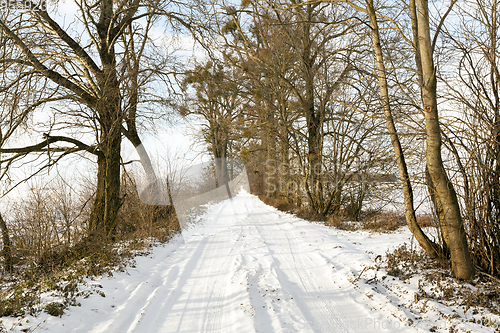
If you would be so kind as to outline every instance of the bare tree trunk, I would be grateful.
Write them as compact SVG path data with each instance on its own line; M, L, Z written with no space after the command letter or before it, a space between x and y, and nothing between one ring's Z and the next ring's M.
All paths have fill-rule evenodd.
M421 85L427 136L426 142L427 146L426 157L428 171L435 188L436 197L441 206L442 219L440 218L444 238L449 248L452 265L452 272L458 278L470 280L474 275L475 271L472 262L456 193L448 177L444 168L441 153L441 133L438 115L436 86L437 82L433 58L432 43L430 34L428 4L427 0L416 0L419 50L421 63Z
M120 86L118 81L117 68L114 45L109 45L108 27L112 25L112 20L114 19L113 0L103 0L100 4L100 14L97 30L99 37L99 53L103 69L103 75L97 80L101 90L101 95L95 106L96 111L99 116L99 124L101 128L101 136L98 149L103 153L98 158L98 176L96 198L90 217L89 226L92 232L103 233L106 237L114 233L118 212L122 202L120 195L120 174L121 132L123 117L121 106Z
M309 168L310 204L312 209L317 212L322 212L324 208L323 192L321 180L322 168L322 135L321 131L322 123L321 119L319 119L320 115L314 113L314 104L311 102L310 109L307 111L308 115L307 119L308 133L308 160Z
M321 213L324 207L323 191L321 182L322 166L323 140L322 141L323 115L315 109L315 86L314 81L315 71L313 68L315 64L315 56L313 50L313 43L311 30L313 18L314 5L308 4L303 14L304 23L303 24L303 52L302 59L304 68L303 77L305 84L302 105L306 120L307 130L308 164L309 168L308 183L306 183L310 207L316 212Z
M107 131L103 130L103 134L107 132L109 136L101 142L100 147L102 154L98 156L97 188L93 206L90 217L89 224L89 229L94 232L108 236L114 232L118 211L122 203L120 195L120 161L121 133L120 129L119 125Z
M272 169L271 173L267 172L265 173L266 195L270 197L276 197L281 194L282 190L281 182L281 171L279 168L278 162L276 158L277 154L276 143L275 122L274 115L272 111L272 106L268 103L264 103L264 132L262 136L263 145L262 145L265 152L263 164ZM281 186L276 186L278 182Z
M7 271L11 271L13 265L11 251L11 244L8 229L6 224L0 212L0 227L2 234L3 247L2 251L2 255L4 259L4 270Z
M389 97L389 93L384 60L382 48L380 42L380 37L377 19L375 10L373 0L366 0L369 17L372 30L372 41L375 52L381 97L386 121L394 151L403 188L404 199L405 217L410 230L419 244L431 258L436 258L441 257L442 251L439 250L439 246L430 240L421 229L417 222L415 213L413 193L411 184L404 155L395 124L393 118Z

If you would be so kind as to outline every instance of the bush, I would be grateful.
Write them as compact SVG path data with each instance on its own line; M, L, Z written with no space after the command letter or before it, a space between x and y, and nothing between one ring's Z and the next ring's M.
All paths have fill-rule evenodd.
M362 229L369 230L379 232L383 232L394 231L406 225L405 215L394 212L381 212L362 222Z
M285 200L279 198L275 198L263 195L260 195L259 198L262 201L266 204L270 206L272 206L281 211L286 212L293 213L296 208L295 204L289 202Z
M61 317L64 313L64 308L65 308L64 304L57 302L52 302L44 306L44 311L53 316L57 316Z
M350 221L346 221L342 216L338 215L331 215L326 219L325 224L327 226L332 227L343 230L352 231L357 230L358 228L358 223L354 223Z
M471 282L458 281L448 273L450 269L448 260L432 260L423 252L410 249L407 244L404 244L391 252L387 251L384 264L387 274L404 280L408 280L414 276L419 276L419 291L415 298L417 299L432 299L448 305L458 305L463 307L465 312L473 307L475 313L479 307L484 308L496 315L500 315L500 285L497 280L482 274L478 274L475 279Z
M116 233L112 238L95 232L89 233L86 222L88 215L88 202L91 202L92 194L82 194L80 200L71 199L67 191L60 188L35 188L12 208L13 221L8 222L11 232L11 243L16 264L9 273L0 275L0 316L21 316L27 313L36 313L43 310L52 315L61 316L66 306L76 305L76 296L81 295L78 286L84 282L83 278L107 274L111 275L116 268L122 267L138 253L143 253L155 241L165 242L180 229L172 207L146 205L140 201L133 183L124 181L122 186L124 201L117 219ZM55 296L61 298L61 302L55 302L44 305L40 297L41 292L52 291Z

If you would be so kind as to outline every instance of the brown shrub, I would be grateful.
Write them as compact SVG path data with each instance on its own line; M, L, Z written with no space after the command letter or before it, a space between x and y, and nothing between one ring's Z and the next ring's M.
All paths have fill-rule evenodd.
M362 222L362 229L369 230L379 232L383 232L394 231L407 224L406 223L405 217L403 214L394 212L379 212L378 214Z
M302 207L296 211L296 216L303 219L311 221L326 221L326 217L325 216L321 214L316 212L307 206Z
M153 205L147 204L141 201L135 185L133 181L130 177L123 177L122 187L122 191L125 198L119 213L117 227L117 237L121 239L146 239L151 237L163 242L169 239L172 235L180 230L179 223L176 216L174 207L171 205Z
M332 227L343 230L352 231L356 230L357 228L357 224L344 220L343 216L337 215L330 215L332 216L328 216L324 224L327 226Z
M259 198L262 201L266 204L270 206L272 206L281 211L286 212L293 213L296 208L295 204L289 202L285 200L279 198L275 198L263 195L260 195Z

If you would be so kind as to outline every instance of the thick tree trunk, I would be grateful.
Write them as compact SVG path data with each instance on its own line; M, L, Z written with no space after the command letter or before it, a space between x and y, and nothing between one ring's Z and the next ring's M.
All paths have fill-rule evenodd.
M310 204L314 211L318 212L322 212L324 208L323 190L321 181L322 171L322 147L323 149L322 140L322 122L318 115L314 115L314 103L310 107L307 123L308 127L308 156L309 170Z
M108 135L99 146L101 153L98 157L97 187L93 206L90 217L89 226L90 231L95 233L102 234L107 237L113 233L116 226L116 220L119 209L122 203L120 195L120 167L121 135L119 126L113 126L107 133Z
M219 124L212 124L212 126L215 126L212 133L212 151L214 156L215 162L215 173L216 187L225 186L228 198L232 198L232 193L229 186L229 176L227 160L228 144L228 135L225 129L221 129Z
M275 197L282 193L283 189L280 182L281 178L281 170L279 169L278 162L276 158L277 154L276 145L276 133L274 133L274 122L275 124L274 116L269 105L264 105L265 132L263 135L263 150L265 151L263 164L273 172L265 172L266 196Z
M95 200L89 223L90 230L95 233L103 235L107 237L114 233L116 225L118 212L122 202L120 195L120 171L121 143L122 135L121 131L124 118L121 107L120 85L118 81L117 67L114 45L109 45L109 27L113 26L114 15L113 6L113 0L101 0L100 5L100 15L97 30L99 37L99 54L102 65L102 75L97 79L100 90L99 98L94 106L98 117L101 135L98 146L100 152L98 159L97 187Z
M375 10L373 0L367 0L367 6L370 22L372 29L372 40L376 58L378 78L379 78L379 85L386 122L395 154L403 190L404 198L405 218L410 230L419 244L431 258L440 258L442 251L439 250L439 246L430 240L421 229L417 223L414 206L414 201L412 187L410 180L404 155L392 114L390 102L386 71L382 49L380 42L380 38L378 24Z
M219 187L225 184L229 181L229 177L227 161L227 142L217 142L214 150L213 148L214 159L215 157L216 177L218 185Z
M293 183L294 179L292 179L290 167L289 146L288 135L287 131L283 127L277 125L277 130L282 133L280 134L281 139L279 145L280 166L277 169L280 184L283 184L283 191L281 194L286 200L289 203L293 203L293 193L299 185Z
M464 227L456 193L448 177L444 168L441 153L441 134L438 113L436 87L437 82L434 64L429 24L428 0L416 0L416 7L417 11L419 51L421 60L422 96L423 101L427 136L426 142L427 146L426 157L428 171L434 185L436 196L441 205L443 236L449 248L452 265L452 272L457 278L470 279L474 276L474 268L471 259Z
M315 111L314 94L314 84L309 73L306 74L305 100L302 107L303 107L306 118L307 127L308 161L308 165L309 171L308 176L308 180L306 184L308 188L306 188L309 200L309 205L315 212L320 213L322 212L325 206L323 196L323 190L321 181L322 171L322 161L323 143L322 132L323 122L322 115ZM312 64L306 64L308 69ZM307 53L305 57L310 57Z
M305 116L307 128L308 162L309 173L305 184L310 206L315 212L322 213L325 206L323 195L323 190L321 181L322 169L323 137L322 138L323 122L323 115L316 110L315 100L314 63L315 65L314 55L312 51L313 44L313 40L311 36L311 27L313 20L314 5L308 4L303 13L304 24L303 25L303 38L302 42L303 48L303 63L304 69L303 78L305 82L304 92L302 104L303 112Z

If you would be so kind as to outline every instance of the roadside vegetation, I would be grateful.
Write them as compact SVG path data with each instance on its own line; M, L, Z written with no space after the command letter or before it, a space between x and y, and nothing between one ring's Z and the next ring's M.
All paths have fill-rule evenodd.
M87 298L90 293L95 293L104 297L98 286L90 283L96 276L107 275L112 276L114 272L124 270L129 266L133 266L134 257L148 254L150 247L166 242L180 230L174 214L166 208L144 204L140 201L135 185L128 180L123 179L122 190L126 198L120 211L117 231L112 239L96 234L86 233L89 210L87 206L89 201L85 195L81 193L82 201L71 201L68 194L61 193L62 187L48 188L33 188L30 195L21 199L11 210L17 218L9 224L11 232L10 244L11 265L9 270L4 269L0 277L0 316L24 317L29 314L36 316L39 312L44 311L55 316L61 316L67 306L78 306L77 297ZM54 301L47 302L47 298Z

